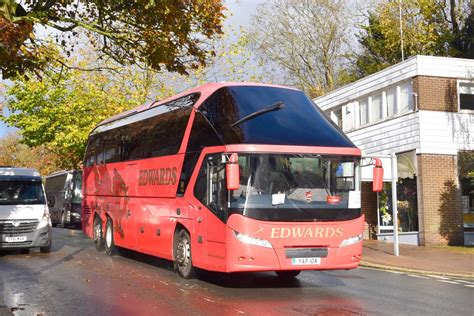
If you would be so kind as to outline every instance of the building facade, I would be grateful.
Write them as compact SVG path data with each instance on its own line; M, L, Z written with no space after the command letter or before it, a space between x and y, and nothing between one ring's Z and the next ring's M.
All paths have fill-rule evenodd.
M313 101L330 117L367 156L388 155L395 153L397 158L397 189L398 229L401 242L420 245L435 244L474 244L474 60L427 56L415 56L391 67L347 85ZM391 206L391 182L384 183L384 191L378 194L371 192L369 182L362 185L362 207L366 217L366 238L391 240L393 233L393 220ZM386 160L383 168L390 168Z

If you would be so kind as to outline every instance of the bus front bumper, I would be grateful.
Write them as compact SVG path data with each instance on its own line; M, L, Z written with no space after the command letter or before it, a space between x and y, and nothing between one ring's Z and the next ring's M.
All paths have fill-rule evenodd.
M361 260L362 248L362 241L355 244L344 247L315 248L318 249L327 249L327 253L324 257L312 256L307 255L304 250L312 251L310 248L265 248L260 246L250 245L229 247L227 250L227 272L262 271L293 270L327 270L350 269L357 268ZM291 254L291 250L301 250L302 256Z

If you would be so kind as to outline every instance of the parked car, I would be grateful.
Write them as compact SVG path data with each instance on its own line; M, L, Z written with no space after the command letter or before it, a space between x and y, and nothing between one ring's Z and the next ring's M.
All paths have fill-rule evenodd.
M40 174L34 169L6 167L0 167L0 249L11 248L19 248L24 249L24 252L28 252L30 248L38 247L42 253L46 253L50 252L52 240L52 226Z
M45 177L45 185L46 195L53 225L61 224L62 226L73 225L80 228L82 211L81 212L82 192L82 171L78 170L71 170L67 171L62 171L51 174Z

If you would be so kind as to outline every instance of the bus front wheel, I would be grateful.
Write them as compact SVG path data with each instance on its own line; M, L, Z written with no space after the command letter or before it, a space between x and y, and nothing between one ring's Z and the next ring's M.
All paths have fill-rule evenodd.
M97 215L94 220L93 233L93 239L95 244L96 250L100 251L103 250L104 246L103 227L102 221Z
M177 240L175 252L175 261L179 275L184 278L187 279L194 277L195 268L192 265L191 239L189 234L186 230L182 229L177 235Z
M288 270L286 271L275 271L275 272L279 278L284 279L292 279L299 275L301 271L297 270Z
M111 256L115 255L117 250L114 242L113 229L113 224L112 219L108 218L106 223L105 240L105 251L107 255Z

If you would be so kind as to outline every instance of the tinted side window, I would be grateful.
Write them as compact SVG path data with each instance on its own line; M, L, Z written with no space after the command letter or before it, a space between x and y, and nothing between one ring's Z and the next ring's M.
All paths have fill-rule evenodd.
M195 116L190 136L188 143L180 180L180 184L178 188L178 194L183 194L187 187L188 183L199 157L201 152L204 147L222 145L223 143L205 118L201 112L197 112Z
M223 143L212 127L209 123L205 118L201 112L197 112L195 116L186 152L190 152L201 151L205 147L212 146L216 146L223 145Z
M162 114L158 116L142 121L147 126L146 137L140 141L142 141L143 151L142 158L156 157L173 154L177 153L182 142L184 134L191 111L191 107L186 109L181 109Z
M97 135L97 134L89 137L88 144L86 150L84 162L85 167L86 166L91 166L99 162L97 158L101 151L100 146L100 138L102 134Z
M119 127L94 135L90 137L85 158L85 165L89 166L100 163L109 163L123 161L140 159L163 156L177 153L181 144L187 124L192 108L188 107L175 110L124 126Z

